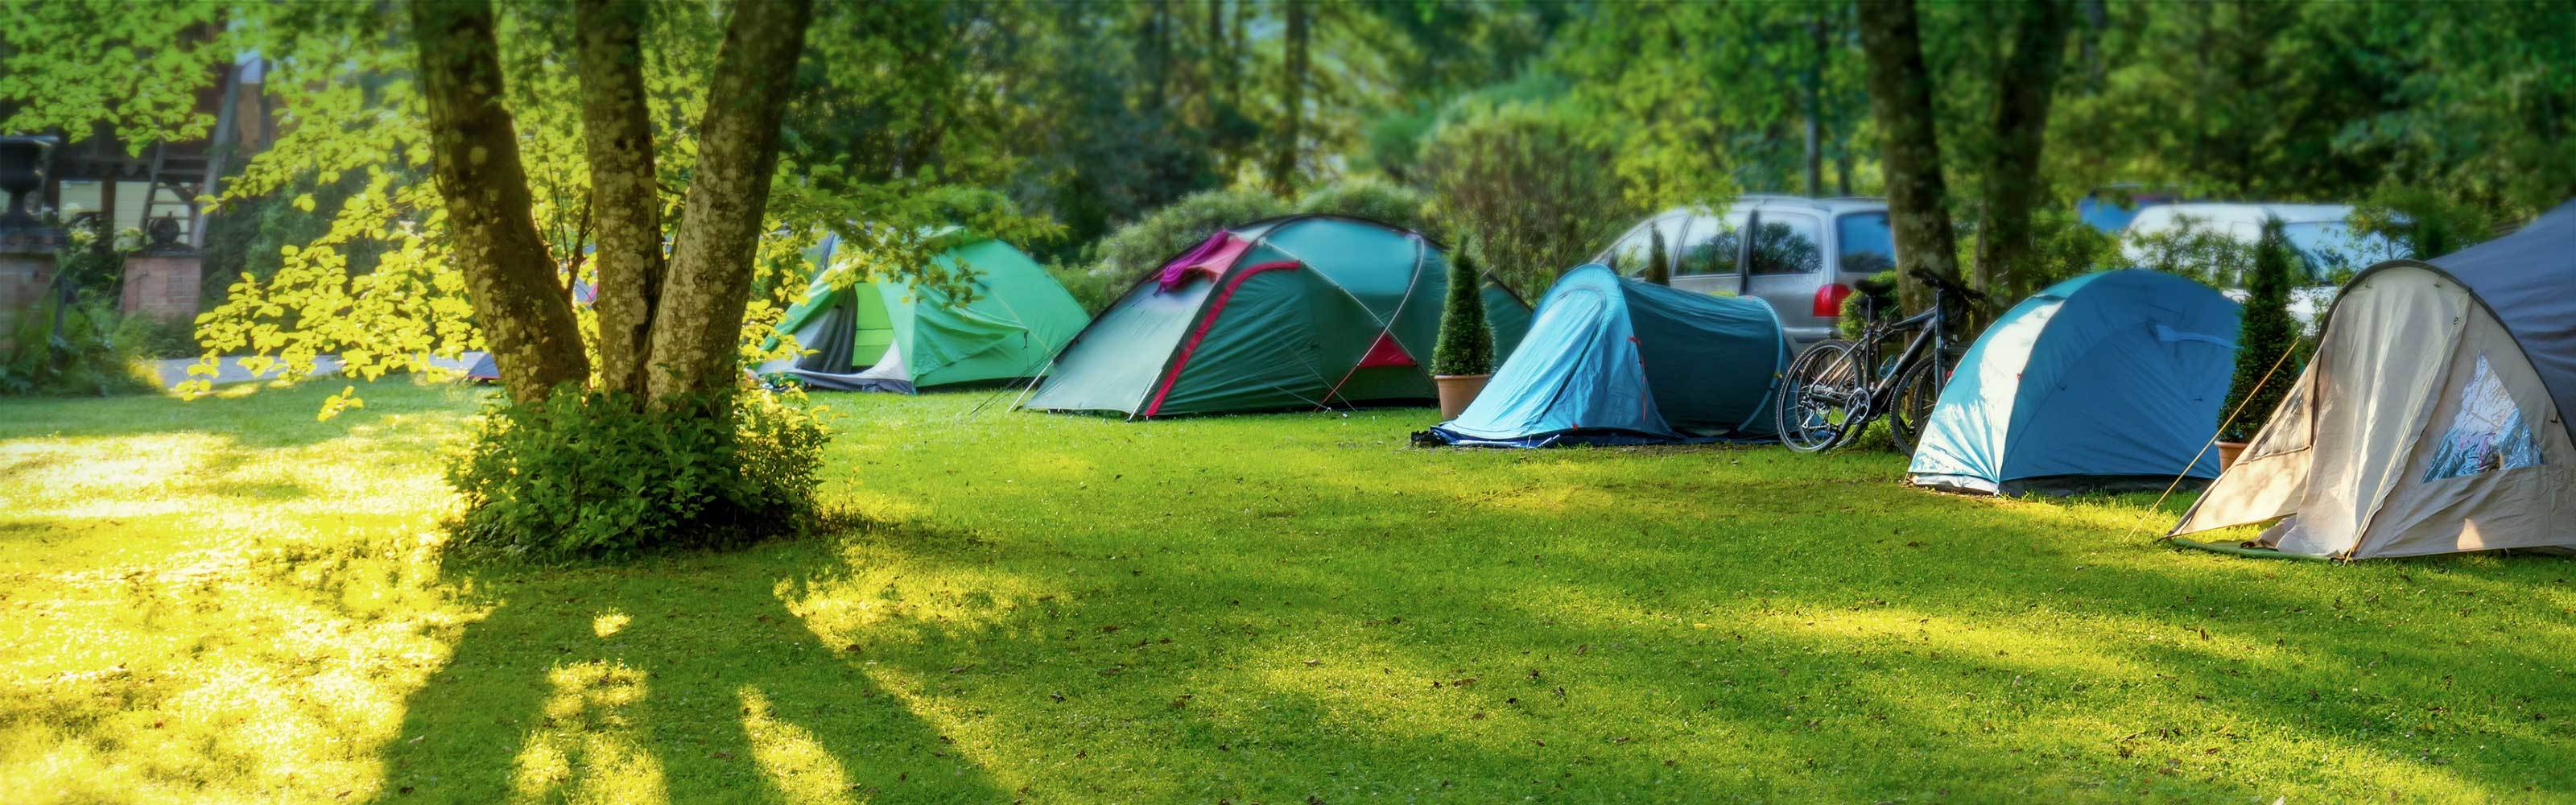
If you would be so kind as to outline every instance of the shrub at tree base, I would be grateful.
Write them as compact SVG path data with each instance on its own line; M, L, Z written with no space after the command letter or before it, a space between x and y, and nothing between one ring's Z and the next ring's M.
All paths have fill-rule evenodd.
M2243 304L2238 348L2232 383L2221 414L2236 413L2235 421L2224 425L2223 437L2233 441L2247 441L2265 425L2298 375L2299 367L2281 356L2298 347L2299 326L2289 311L2293 266L2297 264L2282 233L2280 220L2267 220L2252 257L2252 267L2247 277L2247 298Z
M797 393L740 393L645 411L629 396L564 389L538 404L495 403L486 410L463 450L451 458L447 479L465 498L469 509L453 529L458 547L474 552L541 561L621 558L660 550L728 547L806 530L816 522L815 479L828 433L818 418L822 410Z
M1475 261L1463 248L1452 255L1447 283L1448 287L1431 369L1433 374L1455 376L1491 374L1493 367L1492 331L1485 314L1482 295L1483 277Z
M57 304L33 304L18 312L11 332L0 340L9 344L0 348L0 396L101 396L159 391L158 377L137 361L147 356L141 347L146 340L141 320L120 317L109 302L76 303L59 311L60 326L56 329Z

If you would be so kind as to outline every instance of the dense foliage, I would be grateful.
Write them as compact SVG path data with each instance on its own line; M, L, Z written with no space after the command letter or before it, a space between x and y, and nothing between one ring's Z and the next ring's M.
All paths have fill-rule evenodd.
M658 550L725 547L806 529L818 515L813 486L828 432L819 417L821 410L796 392L728 394L693 404L647 408L608 394L564 388L541 403L494 402L473 425L467 444L450 460L446 479L463 497L468 510L455 530L459 547L538 561L627 556Z
M1600 168L1611 161L1611 150L1586 140L1586 122L1565 111L1527 103L1509 103L1472 112L1435 130L1424 150L1420 170L1433 190L1437 214L1453 232L1477 242L1493 273L1514 288L1540 289L1549 286L1559 271L1578 265L1631 222L1637 208L1612 172Z
M1308 3L1214 0L1132 4L818 4L795 59L772 169L711 171L712 157L747 138L704 136L714 101L726 29L749 4L495 3L496 83L523 166L547 299L605 285L602 187L637 187L659 230L627 243L697 248L714 239L677 237L711 172L757 186L749 300L718 315L740 361L762 360L768 327L808 283L802 248L837 232L849 278L894 276L955 291L963 284L932 267L930 233L955 224L1029 247L1092 309L1217 228L1298 210L1357 214L1466 242L1510 285L1537 290L1651 210L1722 202L1744 190L1909 196L1933 173L1947 189L1897 221L1911 261L1958 267L2004 299L2134 256L2226 286L2257 273L2241 243L2188 231L2133 245L2128 255L2058 212L2090 189L2126 181L2198 198L2361 203L2355 229L2386 234L2429 256L2482 240L2576 193L2576 40L2576 5L2535 0L2466 4L1919 4L1893 86L1928 89L1897 126L1872 110L1881 71L1862 5L1699 3L1658 6L1444 0ZM209 68L255 52L268 60L267 87L290 97L273 148L233 167L215 221L204 348L301 376L327 353L358 378L429 369L431 358L496 346L509 317L482 311L458 265L480 243L459 243L460 211L431 186L437 133L425 84L411 6L0 0L14 23L0 31L0 130L117 133L131 146L200 136L215 123L194 92ZM648 172L596 182L585 86L602 63L634 68ZM582 22L605 7L632 10L643 46L627 61L579 58L600 28ZM629 364L601 351L602 312L574 305L568 314L589 366Z
M1134 282L1223 228L1286 214L1292 209L1274 196L1257 190L1213 190L1192 194L1114 232L1099 243L1095 272L1119 279L1121 284Z
M1435 241L1444 241L1445 230L1430 215L1428 196L1417 189L1372 177L1361 176L1343 179L1317 188L1298 200L1296 212L1346 215L1370 219L1418 232Z
M139 362L151 356L151 332L142 320L120 316L111 300L82 300L66 305L51 301L22 309L0 349L0 396L98 396L155 391L160 385Z
M2260 431L2287 393L2298 374L2294 353L2300 350L2300 329L2289 308L2298 261L2282 232L2282 223L2275 218L2264 225L2259 242L2251 249L2250 272L2244 280L2248 295L2243 304L2234 372L2222 416L2234 415L2232 422L2222 424L2224 437L2244 442Z
M2224 230L2188 216L2180 216L2174 228L2161 231L2126 235L2121 241L2126 257L2138 267L2189 277L2214 288L2227 289L2241 287L2253 265L2256 249Z
M17 311L8 332L0 336L0 395L104 395L158 390L159 382L138 363L155 356L170 337L169 328L146 318L121 316L118 307L122 262L137 249L140 232L116 233L102 216L84 216L70 224L70 244L58 251L56 269L40 300Z
M1470 250L1462 247L1450 253L1445 301L1430 371L1436 375L1489 375L1494 367L1492 330L1486 317L1481 293L1485 280Z
M1133 284L1120 277L1086 265L1051 262L1044 265L1048 273L1067 290L1089 315L1096 316L1116 301L1117 297Z

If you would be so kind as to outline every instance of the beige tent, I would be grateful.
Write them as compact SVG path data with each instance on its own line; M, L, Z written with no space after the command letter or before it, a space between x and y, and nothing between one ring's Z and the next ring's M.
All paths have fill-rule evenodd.
M2173 535L2279 520L2248 546L2348 560L2518 548L2576 550L2576 426L2566 414L2576 413L2576 204L2570 202L2513 235L2429 262L2393 261L2368 268L2346 286L2330 314L2316 354L2264 430L2172 530Z

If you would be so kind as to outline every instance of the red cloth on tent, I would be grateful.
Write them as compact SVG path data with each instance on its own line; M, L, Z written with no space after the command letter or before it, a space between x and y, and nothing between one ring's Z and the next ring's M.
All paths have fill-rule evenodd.
M1235 237L1229 232L1220 231L1198 246L1163 267L1158 280L1160 291L1169 292L1186 284L1192 274L1203 274L1211 279L1222 276L1249 247L1249 242Z
M1359 368L1416 366L1417 362L1392 338L1390 333L1382 332L1358 364Z
M1235 291L1249 278L1264 271L1297 269L1301 264L1293 261L1281 261L1251 266L1234 276L1230 282L1215 292L1205 312L1165 373L1151 401L1140 415L1148 417L1155 416L1172 387L1188 364L1198 346L1222 313Z

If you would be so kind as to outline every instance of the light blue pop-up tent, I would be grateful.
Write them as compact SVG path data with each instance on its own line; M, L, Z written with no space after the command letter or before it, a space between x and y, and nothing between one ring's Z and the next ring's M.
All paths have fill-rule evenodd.
M1594 263L1568 271L1541 300L1527 334L1472 404L1456 419L1433 428L1430 434L1454 445L1540 447L1561 444L1627 444L1772 437L1773 418L1768 407L1775 381L1789 360L1786 338L1773 308L1758 298L1710 296L1623 278L1608 268Z
M2240 307L2215 290L2172 274L2132 269L2089 274L2059 283L2016 305L1992 325L1967 352L1929 417L1909 470L1912 483L1955 491L1993 494L2163 487L2181 476L2210 480L2220 473L2215 449L2204 450L2217 428L2233 365Z

